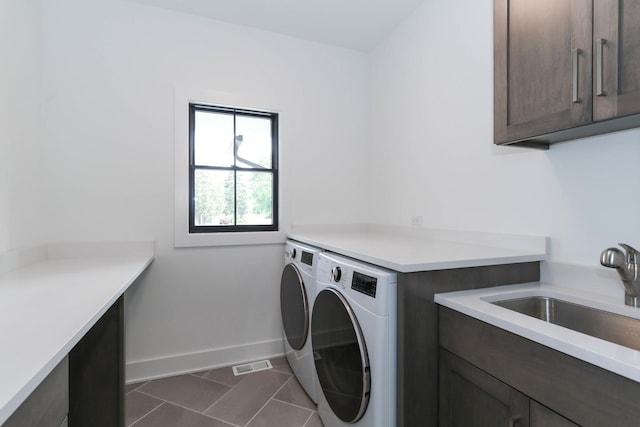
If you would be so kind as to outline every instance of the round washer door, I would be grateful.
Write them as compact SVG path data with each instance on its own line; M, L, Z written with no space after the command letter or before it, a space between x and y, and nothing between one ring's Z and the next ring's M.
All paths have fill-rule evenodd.
M324 289L317 295L313 308L311 332L316 370L323 393L329 405L336 416L346 423L353 423L359 420L366 410L369 401L370 385L370 377L369 360L363 336L356 317L348 303L342 295L331 289Z
M281 277L280 300L282 318L284 333L289 344L294 350L301 350L306 342L309 331L309 310L307 300L307 296L304 282L297 268L292 264L287 264L284 269Z

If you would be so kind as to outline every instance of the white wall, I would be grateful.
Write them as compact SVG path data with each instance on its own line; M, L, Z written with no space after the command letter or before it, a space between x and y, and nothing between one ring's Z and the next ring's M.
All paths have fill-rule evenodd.
M41 106L41 29L40 22L41 8L39 0L0 0L0 252L42 244L42 225L47 219L41 201Z
M43 5L46 202L50 217L46 240L155 239L157 256L149 271L127 296L127 361L130 365L129 378L253 358L257 352L282 351L279 306L279 285L284 246L277 245L173 249L173 149L174 85L185 85L270 99L281 112L281 193L285 232L289 223L358 222L364 215L365 159L368 125L368 57L363 54L117 0L61 0ZM238 347L255 343L252 349Z
M254 94L282 108L282 208L285 232L290 223L328 223L375 222L407 225L411 216L421 215L427 227L552 235L552 259L595 265L601 249L622 240L640 246L639 223L631 216L640 205L633 196L639 179L640 131L635 130L557 145L547 152L492 146L492 0L428 1L369 56L358 53L116 0L61 0L43 3L41 28L39 24L39 1L0 0L0 47L4 65L0 69L0 140L0 250L47 241L156 239L158 258L127 297L127 358L131 378L248 359L280 348L278 293L282 245L173 249L173 90L180 83L216 91ZM46 213L46 232L42 233L42 212ZM20 183L32 191L16 191Z
M600 252L606 247L624 241L640 247L640 222L633 219L640 206L640 199L634 196L640 180L640 130L634 130L555 145L545 152L518 148L493 146L493 36L492 0L464 0L455 2L427 1L371 54L372 141L370 155L370 196L377 197L376 209L371 210L369 221L408 225L413 215L420 215L429 227L551 235L551 259L598 266Z

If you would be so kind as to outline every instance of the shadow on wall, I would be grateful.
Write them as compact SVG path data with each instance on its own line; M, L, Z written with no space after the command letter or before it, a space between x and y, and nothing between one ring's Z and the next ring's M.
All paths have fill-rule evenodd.
M640 245L640 222L631 220L630 213L640 210L640 199L633 195L640 182L640 170L637 165L640 160L640 129L630 130L553 145L548 153L552 174L549 191L550 195L551 219L549 233L552 237L550 257L557 261L570 260L591 265L599 264L599 255L604 248L622 242L626 242L632 245Z

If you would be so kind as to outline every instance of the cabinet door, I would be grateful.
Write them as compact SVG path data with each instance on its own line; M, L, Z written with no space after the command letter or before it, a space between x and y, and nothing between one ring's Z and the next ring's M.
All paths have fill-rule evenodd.
M569 0L565 1L549 0L494 0L494 135L495 143L515 141L585 124L592 122L592 0Z
M8 419L1 427L60 427L60 423L67 416L69 405L69 369L68 358L65 357Z
M594 4L594 82L594 120L600 120L628 115L640 112L640 3L636 0L596 0Z
M578 425L570 421L535 401L531 400L530 403L530 427L579 427Z
M481 370L450 353L440 349L440 370L439 427L529 427L529 398Z
M68 423L70 427L124 427L124 296L121 296L93 326L74 347L69 354L69 408Z

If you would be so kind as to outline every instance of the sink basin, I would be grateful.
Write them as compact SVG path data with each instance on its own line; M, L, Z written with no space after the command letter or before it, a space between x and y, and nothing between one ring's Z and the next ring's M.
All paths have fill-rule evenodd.
M554 298L538 296L496 301L491 303L499 306L551 323L585 334L640 351L640 319L625 316L582 305L577 304Z

